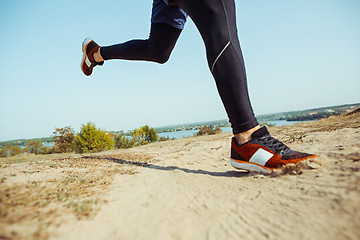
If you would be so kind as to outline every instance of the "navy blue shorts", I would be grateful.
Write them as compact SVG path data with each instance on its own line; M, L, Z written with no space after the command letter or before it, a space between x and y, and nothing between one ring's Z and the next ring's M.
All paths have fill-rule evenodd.
M183 29L188 15L185 11L179 8L177 8L169 7L168 2L168 0L154 0L153 3L152 15L151 19L151 23L166 23L174 27L179 29Z

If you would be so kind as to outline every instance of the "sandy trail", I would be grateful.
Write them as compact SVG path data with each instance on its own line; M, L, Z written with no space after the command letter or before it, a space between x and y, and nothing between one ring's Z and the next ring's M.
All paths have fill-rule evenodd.
M306 164L303 169L295 168L286 174L266 175L244 172L233 169L228 161L231 134L227 133L217 135L191 138L162 142L125 150L117 150L91 155L79 162L83 165L70 165L77 159L57 163L59 168L46 167L30 175L20 173L12 174L18 169L30 168L35 166L25 163L0 168L0 173L7 177L3 184L13 184L17 177L23 179L38 178L49 179L58 175L52 182L59 182L63 175L70 174L82 176L89 184L92 193L91 197L102 198L99 210L88 217L76 218L71 211L49 212L41 219L34 217L29 220L10 225L0 224L0 239L12 239L9 234L9 229L19 232L14 239L42 239L143 239L308 239L360 239L360 114L352 116L327 119L323 121L269 129L272 134L297 150L311 152L321 156L316 160L322 165L310 170ZM90 184L102 179L101 174L107 173L107 168L112 169L113 182L98 189ZM33 237L26 237L26 232L37 226L41 226ZM76 182L66 182L70 186Z
M151 154L156 161L150 165L135 167L139 173L131 176L125 175L117 176L106 196L108 202L93 219L71 222L60 227L53 239L360 239L360 175L359 171L360 129L342 128L328 132L312 132L309 128L299 144L289 144L296 149L313 152L322 156L318 160L324 165L320 168L303 170L292 175L266 176L233 170L228 162L230 134L191 138L150 145L129 150L138 154ZM291 127L298 132L302 127ZM116 158L116 153L112 153L111 157ZM280 131L274 129L275 134Z

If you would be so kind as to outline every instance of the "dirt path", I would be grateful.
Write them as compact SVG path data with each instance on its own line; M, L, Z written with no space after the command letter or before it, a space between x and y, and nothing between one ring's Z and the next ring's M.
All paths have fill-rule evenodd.
M84 188L83 181L89 182L89 189L83 192L92 192L91 198L101 199L96 211L86 217L76 217L73 212L63 210L52 213L48 212L44 221L34 217L25 223L20 221L11 225L0 225L0 239L11 239L7 234L10 228L20 233L12 239L39 239L126 239L285 239L360 239L360 119L359 115L342 118L336 118L310 124L298 124L293 126L269 129L273 134L297 150L311 152L321 156L316 160L321 166L311 163L288 169L284 172L271 175L264 175L237 171L230 166L228 159L231 134L227 133L210 136L189 138L152 144L127 150L119 150L81 158L82 166L63 165L59 164L58 168L47 168L31 175L43 173L38 178L57 176L52 181L58 183L62 175L76 172L77 176L82 176L79 187ZM23 163L0 169L7 177L4 184L16 182L10 175L17 169L30 167ZM99 188L97 181L107 174L112 178L111 183ZM40 225L37 235L26 238L23 232ZM108 172L107 167L113 171L113 176ZM70 185L78 183L74 180ZM91 164L86 166L88 160Z
M229 148L230 134L223 134L215 136L193 138L155 144L130 150L138 154L146 153L155 156L155 164L136 167L138 174L132 176L126 175L117 176L106 196L108 202L94 218L64 225L58 231L55 239L359 239L360 235L360 133L359 128L342 128L328 132L315 132L308 128L299 127L292 130L297 132L302 131L306 133L301 139L301 143L290 144L297 149L316 153L322 156L317 160L323 164L321 168L297 170L290 174L280 174L276 176L267 176L236 171L232 169L227 160ZM281 130L275 129L272 131L281 135ZM116 153L111 156L116 159Z

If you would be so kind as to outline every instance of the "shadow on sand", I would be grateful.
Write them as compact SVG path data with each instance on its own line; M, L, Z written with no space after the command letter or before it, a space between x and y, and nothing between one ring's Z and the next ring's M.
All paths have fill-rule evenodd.
M94 159L98 159L110 161L123 165L130 165L142 167L152 169L166 171L171 171L178 170L182 171L186 173L198 174L207 175L218 177L236 177L238 178L252 176L255 174L245 171L234 171L220 172L216 172L198 169L199 170L193 170L181 167L175 166L161 166L154 164L142 162L126 160L120 158L116 158L103 156L82 156L82 158Z

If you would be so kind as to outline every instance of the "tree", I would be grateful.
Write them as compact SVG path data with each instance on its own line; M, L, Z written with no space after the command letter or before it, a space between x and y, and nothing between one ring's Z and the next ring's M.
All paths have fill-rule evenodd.
M43 146L43 142L42 144L41 140L28 140L27 145L27 150L31 153L38 154Z
M156 132L154 128L151 128L147 125L143 126L142 128L145 134L145 141L149 143L155 142L158 141L159 137Z
M77 134L74 140L75 151L78 153L91 152L98 152L112 149L114 146L114 140L111 135L106 132L106 131L96 128L95 124L94 124L90 122L85 125L82 125L80 133Z
M54 148L56 152L70 152L74 150L74 146L73 142L75 138L75 134L73 129L71 127L67 126L63 128L56 128L53 134L55 143Z

